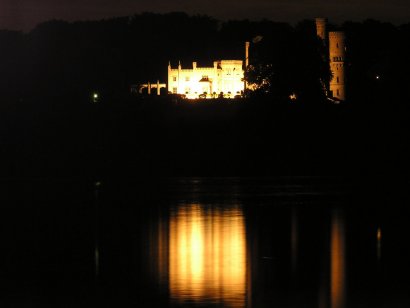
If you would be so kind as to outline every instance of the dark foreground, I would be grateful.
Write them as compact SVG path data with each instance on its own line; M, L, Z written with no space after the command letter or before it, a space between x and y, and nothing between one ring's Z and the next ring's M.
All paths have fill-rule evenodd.
M407 136L409 108L405 101L378 101L352 102L337 106L324 103L284 104L267 99L215 101L211 103L176 103L170 99L155 99L130 97L102 100L94 105L87 97L65 98L59 97L8 102L2 103L0 118L1 166L3 178L62 178L71 177L84 178L152 176L239 176L308 175L373 175L401 173L406 175L409 170L408 160L410 149Z

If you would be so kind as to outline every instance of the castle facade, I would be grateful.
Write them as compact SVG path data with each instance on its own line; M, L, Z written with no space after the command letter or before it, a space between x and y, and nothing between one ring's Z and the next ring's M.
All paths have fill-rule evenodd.
M170 63L168 66L168 93L184 95L187 99L207 98L224 97L228 98L241 97L245 88L243 62L242 60L221 60L219 61L214 61L212 67L201 67L197 66L197 62L192 62L192 68L182 68L181 63L179 63L177 68L172 68Z

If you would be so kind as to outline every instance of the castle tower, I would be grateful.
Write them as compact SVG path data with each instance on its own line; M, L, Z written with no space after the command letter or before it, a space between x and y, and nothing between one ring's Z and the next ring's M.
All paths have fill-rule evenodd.
M332 78L329 84L324 85L325 89L330 90L330 96L337 99L342 101L346 99L345 86L345 37L344 32L331 32L327 33L327 18L316 18L315 21L316 26L317 36L321 38L328 52L323 56L325 60L329 60L330 67L332 74Z
M327 34L326 30L327 20L326 18L316 18L315 20L316 26L317 36L321 38L325 44L326 46L327 44Z
M343 101L346 97L345 88L345 36L344 32L329 32L329 48L330 66L333 77L330 82L330 90L333 97Z

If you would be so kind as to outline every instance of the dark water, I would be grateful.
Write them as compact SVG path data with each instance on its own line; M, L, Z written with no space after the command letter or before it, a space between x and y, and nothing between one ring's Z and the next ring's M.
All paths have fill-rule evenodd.
M0 300L3 306L22 307L155 307L317 307L321 308L366 307L410 307L410 252L409 248L407 183L363 179L353 182L345 179L323 178L232 179L190 178L149 181L103 181L99 183L83 181L25 181L3 182L4 192L1 197L4 211L2 226L4 241L2 279L6 286Z

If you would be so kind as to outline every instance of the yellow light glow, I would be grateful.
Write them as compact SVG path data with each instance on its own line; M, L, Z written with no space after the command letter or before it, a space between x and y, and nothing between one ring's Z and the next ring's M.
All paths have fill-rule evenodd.
M170 217L169 249L169 287L172 300L181 303L186 301L219 303L227 307L245 307L246 280L246 252L245 229L243 215L239 208L233 208L228 210L212 209L206 209L199 204L181 207Z

